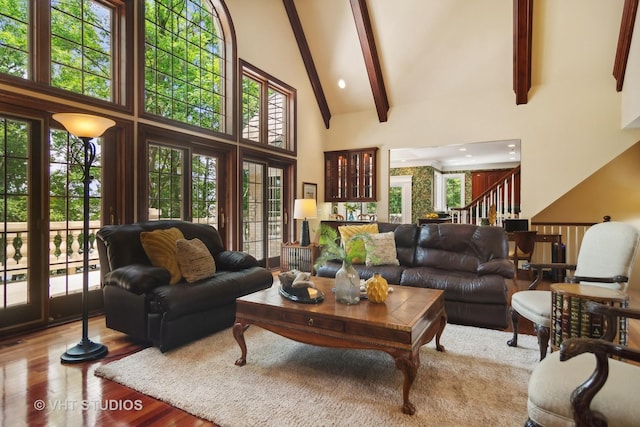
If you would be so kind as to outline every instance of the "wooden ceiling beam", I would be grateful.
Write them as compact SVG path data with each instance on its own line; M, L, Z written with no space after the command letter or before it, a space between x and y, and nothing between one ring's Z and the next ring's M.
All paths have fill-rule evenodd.
M364 58L365 64L369 79L378 116L380 122L386 122L389 108L389 104L384 83L379 59L367 6L366 0L350 0L352 10Z
M622 91L624 80L630 49L631 41L633 33L639 0L625 0L621 22L619 35L615 58L613 70L613 75L616 80L616 89L618 92Z
M533 0L513 0L514 27L513 32L513 88L516 95L516 105L525 104L528 102L528 92L531 86L531 66L532 44L532 20Z
M310 82L318 104L326 129L329 129L331 114L329 108L309 47L293 0L282 0L287 14L305 66Z

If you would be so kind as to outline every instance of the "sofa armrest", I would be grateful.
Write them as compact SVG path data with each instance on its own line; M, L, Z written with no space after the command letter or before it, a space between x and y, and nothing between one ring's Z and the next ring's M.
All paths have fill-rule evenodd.
M163 268L139 264L131 264L133 265L124 266L114 270L105 275L103 282L104 286L110 285L119 287L138 295L146 293L162 285L169 285L170 279L170 275L169 271Z
M258 261L252 255L238 251L222 251L215 256L216 268L217 270L226 271L240 271L252 267L259 266Z
M514 263L507 259L501 258L495 258L479 265L477 271L478 275L498 274L506 278L514 278L515 268Z

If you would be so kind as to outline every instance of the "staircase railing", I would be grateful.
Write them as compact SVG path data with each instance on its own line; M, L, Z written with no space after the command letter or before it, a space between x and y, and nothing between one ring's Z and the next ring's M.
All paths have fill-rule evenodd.
M520 164L517 167L506 173L492 185L471 201L468 205L461 208L452 208L452 221L455 223L467 223L479 225L483 224L501 226L505 218L513 218L520 210L519 200L520 192Z

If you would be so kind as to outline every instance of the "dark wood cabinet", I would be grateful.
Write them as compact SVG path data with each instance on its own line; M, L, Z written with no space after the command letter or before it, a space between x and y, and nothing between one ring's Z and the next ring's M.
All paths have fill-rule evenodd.
M377 171L376 157L378 148L367 148L356 150L346 150L325 152L325 202L371 202L376 201L377 191L376 175Z

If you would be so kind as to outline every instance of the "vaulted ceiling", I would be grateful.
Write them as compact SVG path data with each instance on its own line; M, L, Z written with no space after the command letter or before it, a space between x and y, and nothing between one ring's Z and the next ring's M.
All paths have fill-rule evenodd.
M470 22L485 14L480 11L488 6L482 1L456 0L283 0L295 36L326 127L329 128L331 116L372 110L376 111L379 121L385 122L392 106L417 103L429 97L455 97L463 87L466 91L502 90L506 84L514 90L514 104L526 104L531 83L531 60L534 0L513 0L512 14L503 12L503 22L511 23L511 33L487 26L485 31L463 42L453 35ZM622 90L625 68L639 0L625 0L613 73L618 91ZM510 69L486 72L494 66L497 55L504 55L505 47L513 51L513 63ZM477 52L482 52L482 61L469 62L468 58L478 58ZM339 79L344 81L344 89L338 86ZM478 80L478 74L486 77Z

